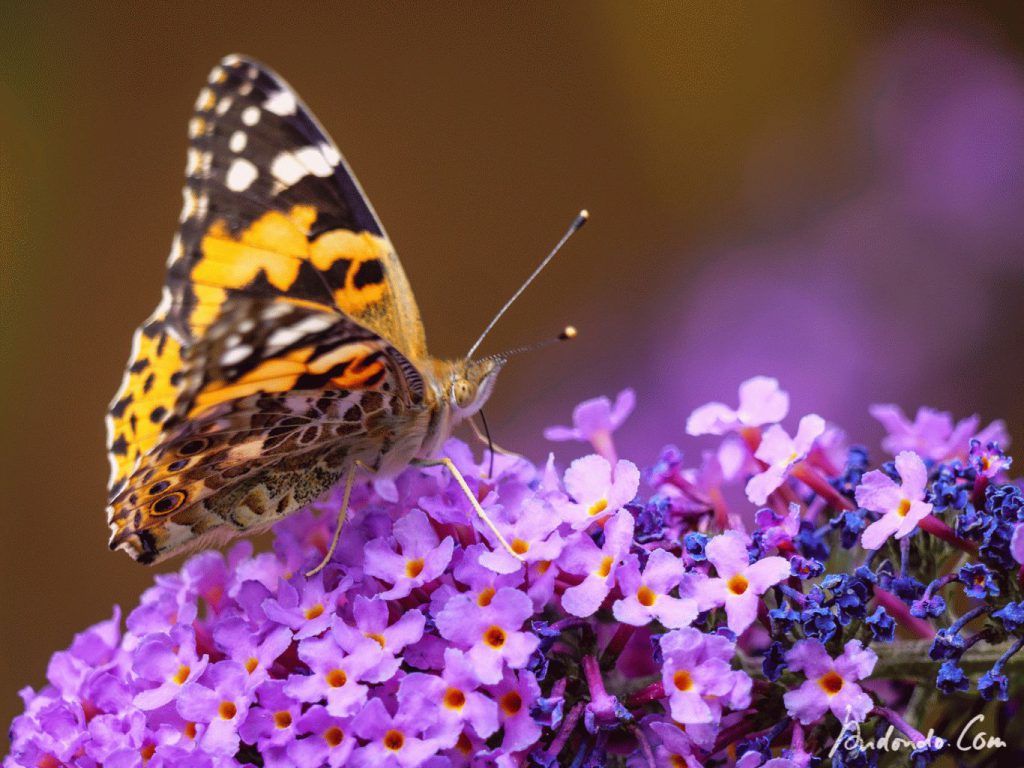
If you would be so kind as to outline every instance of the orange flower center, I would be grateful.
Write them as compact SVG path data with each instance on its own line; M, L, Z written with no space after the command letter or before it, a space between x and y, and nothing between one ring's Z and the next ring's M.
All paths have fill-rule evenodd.
M404 736L401 732L394 729L391 729L385 733L383 740L384 746L391 751L399 751L404 745Z
M592 517L597 515L604 511L608 506L608 502L606 499L602 498L592 504L588 509L588 515Z
M749 585L749 580L741 574L737 574L728 579L727 586L731 592L737 595L741 595L745 593Z
M224 720L231 720L236 716L237 712L236 705L230 701L222 701L218 708L219 717Z
M604 556L598 569L595 574L602 578L607 578L610 573L614 558L610 556Z
M688 768L684 757L677 755L671 755L670 760L670 765L674 768Z
M197 732L197 727L195 722L187 722L183 730L184 735L191 740L191 739L195 739Z
M519 555L523 555L528 551L530 546L529 543L519 538L514 538L510 545L512 551Z
M326 675L326 680L329 686L336 688L344 686L347 682L347 676L344 670L335 668L329 671Z
M636 594L638 602L645 607L650 607L654 605L657 599L657 595L646 585L643 585L638 589Z
M501 708L507 715L511 716L516 714L521 710L523 702L519 693L513 690L508 692L501 697L499 701Z
M190 675L190 667L186 665L181 665L173 677L174 682L180 685L184 684Z
M321 603L317 603L306 610L304 613L306 620L312 620L317 618L324 613L324 607Z
M144 762L153 757L156 748L155 744L145 744L140 750L140 754ZM40 762L39 765L46 766L46 762ZM55 760L51 765L56 765L58 764Z
M493 625L484 632L483 638L486 644L495 649L500 649L506 643L506 634L503 629L495 625Z
M484 607L489 606L496 592L496 590L492 587L486 587L478 594L477 602L480 607Z
M460 690L455 688L448 688L443 698L444 706L449 709L456 710L460 710L464 707L466 700L464 693Z
M273 718L276 729L285 729L291 726L292 722L292 717L289 711L285 710L275 712Z
M689 691L693 686L692 678L689 672L685 670L677 670L673 676L673 683L677 690L684 692Z
M374 640L379 644L381 648L385 648L386 642L384 637L382 634L374 633L370 633L368 632L363 635L370 639Z
M336 726L332 726L325 731L323 736L326 743L333 748L338 746L344 740L344 733L340 727Z
M407 561L405 570L407 578L415 578L420 575L424 567L424 561L421 557Z
M905 517L909 513L911 506L910 500L906 499L902 499L899 504L897 510L897 514L901 517Z
M464 732L461 733L455 746L461 753L467 756L469 755L473 748L472 742Z
M844 681L842 677L834 671L829 671L817 681L821 687L830 697L836 694L844 687Z
M248 673L251 674L255 671L258 666L258 659L255 657L251 657L245 662L245 667Z

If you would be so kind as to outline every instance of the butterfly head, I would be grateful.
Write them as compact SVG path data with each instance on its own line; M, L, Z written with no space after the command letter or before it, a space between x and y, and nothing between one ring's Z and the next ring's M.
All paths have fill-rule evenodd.
M474 415L483 407L492 392L498 373L507 361L502 357L489 357L479 360L464 360L453 363L447 384L446 398L456 421L461 421Z

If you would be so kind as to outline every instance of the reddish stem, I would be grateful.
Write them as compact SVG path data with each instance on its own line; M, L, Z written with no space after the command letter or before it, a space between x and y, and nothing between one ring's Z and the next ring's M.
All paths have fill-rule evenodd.
M796 464L792 471L793 476L808 486L819 496L825 499L834 508L850 511L856 509L856 505L830 485L827 480L814 468L804 462Z
M876 599L901 625L922 639L933 639L936 633L931 624L910 614L909 608L895 595L876 586L874 593Z
M919 521L918 526L923 530L949 543L965 552L973 555L977 553L977 545L973 542L967 540L960 537L944 522L938 518L929 514Z
M666 696L663 683L658 681L630 695L626 702L627 708L632 708L642 706L648 703L662 699Z

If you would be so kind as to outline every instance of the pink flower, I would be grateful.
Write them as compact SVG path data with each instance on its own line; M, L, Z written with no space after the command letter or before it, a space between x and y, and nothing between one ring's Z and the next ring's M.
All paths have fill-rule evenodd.
M899 485L879 469L865 474L855 493L858 504L866 509L882 514L881 518L868 526L861 536L861 544L866 549L877 550L894 534L898 540L912 532L920 521L932 511L932 505L923 501L927 482L927 470L921 458L913 451L902 451L896 456L895 465L902 481Z
M425 514L416 508L394 523L393 539L402 553L396 553L392 541L381 538L370 541L365 547L365 573L392 584L391 588L378 594L380 598L388 600L407 596L413 589L433 580L442 574L452 558L454 543L450 535L441 541Z
M1024 564L1024 523L1017 525L1014 529L1011 541L1011 554L1018 563Z
M909 421L901 408L893 404L871 405L870 412L889 433L882 441L883 448L892 454L907 450L913 451L928 459L942 461L957 457L964 458L968 455L971 438L976 439L983 445L994 441L1005 449L1010 441L1004 423L1000 420L994 421L979 432L980 417L975 414L954 424L952 414L925 407L918 408L914 422Z
M570 614L584 618L596 612L609 593L614 582L616 571L628 553L633 536L634 518L624 510L616 514L604 527L604 545L600 549L588 535L582 534L573 542L566 547L561 559L561 565L568 572L586 576L581 584L566 589L562 597L562 606Z
M678 724L694 724L716 723L720 720L723 707L738 709L749 706L752 683L747 674L732 669L731 664L736 644L719 635L706 635L690 627L669 632L661 638L660 643L664 659L662 678L664 689L668 697L671 716Z
M688 625L696 618L698 611L696 602L690 598L670 597L669 592L679 585L684 572L682 561L664 549L658 549L651 554L642 573L636 555L630 555L626 562L618 571L617 580L624 597L613 604L613 614L618 621L635 626L644 626L656 619L669 628L680 628Z
M720 435L735 431L739 431L746 427L756 427L779 422L786 416L789 406L788 394L780 389L776 379L762 376L757 376L743 382L739 388L739 407L735 410L717 401L701 406L692 412L687 421L686 428L687 433L694 436L709 434Z
M755 454L756 458L768 465L763 471L750 479L746 487L747 498L753 503L759 505L765 504L769 495L782 485L793 466L804 459L813 447L815 440L825 432L825 421L814 413L801 418L796 436L791 438L781 426L775 425L767 429Z
M620 391L613 406L606 396L587 400L576 406L573 413L573 427L556 426L545 429L544 435L547 440L554 441L574 440L591 443L595 451L611 462L615 463L616 455L611 435L622 424L632 411L635 405L635 392L628 388Z
M771 587L788 577L790 573L789 563L785 558L777 556L765 557L751 564L743 535L735 531L728 531L709 540L705 550L707 558L715 567L718 578L691 581L693 592L701 609L724 605L729 629L738 635L747 629L756 619L760 596Z
M564 482L567 491L576 503L565 503L560 506L563 519L571 524L575 530L582 530L594 523L615 513L635 497L639 487L640 472L632 462L621 460L614 466L603 457L593 454L574 460L565 473Z
M842 655L833 660L828 654L823 644L816 640L799 640L786 655L786 660L791 671L803 671L808 679L796 690L787 692L783 698L787 710L804 725L814 722L830 710L841 722L862 721L873 706L871 698L855 682L870 676L878 657L872 650L863 648L859 640L848 641Z

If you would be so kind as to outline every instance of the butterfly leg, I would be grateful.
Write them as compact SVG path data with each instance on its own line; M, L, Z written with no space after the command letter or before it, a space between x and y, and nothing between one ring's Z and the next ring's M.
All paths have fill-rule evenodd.
M342 528L347 516L350 498L355 479L356 471L361 466L368 469L370 468L358 460L351 465L346 478L341 506L337 517L337 521L330 546L320 563L314 568L305 574L308 579L315 575L325 568L332 558L337 546Z
M492 532L500 544L514 557L519 561L523 561L522 556L514 551L507 541L483 509L466 482L462 474L449 457L443 457L435 460L415 460L413 464L420 467L439 466L445 466L451 473L472 505L476 513Z

